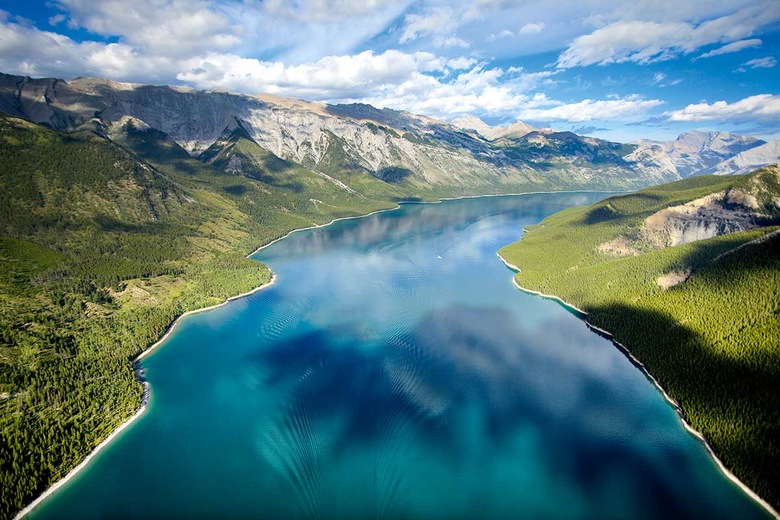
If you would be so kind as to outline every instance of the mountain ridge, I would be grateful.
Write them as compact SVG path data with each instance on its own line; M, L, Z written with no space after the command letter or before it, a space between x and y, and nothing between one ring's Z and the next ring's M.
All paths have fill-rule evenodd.
M358 103L335 105L263 94L246 95L217 90L198 90L186 87L124 83L98 78L81 77L68 81L52 78L33 79L28 77L0 74L0 110L66 132L87 125L100 134L127 115L168 135L191 156L198 158L238 123L257 146L282 159L333 177L343 171L371 175L380 179L399 179L395 172L405 172L400 182L412 191L421 190L448 196L564 189L634 189L661 182L666 182L717 169L723 175L741 168L724 164L734 156L764 144L760 139L721 132L688 132L669 142L616 143L552 129L535 129L520 121L501 127L492 127L474 115L446 122L408 112ZM780 160L780 156L760 156L765 161Z
M749 136L743 136L721 131L710 131L706 132L695 130L679 134L676 139L665 142L661 141L641 140L637 143L639 147L649 150L649 154L664 154L668 159L682 179L694 175L708 174L725 162L739 154L766 144L766 141ZM767 157L767 162L754 164L755 167L760 167L780 160L780 154L772 158ZM721 170L725 172L729 169L724 166Z
M359 171L381 178L388 171L409 171L404 181L416 189L448 191L450 196L472 192L491 193L562 189L631 189L657 181L676 179L664 170L639 167L624 159L625 149L607 142L576 137L592 146L604 145L604 153L611 155L611 160L595 164L572 149L570 154L555 144L547 148L545 143L530 144L523 140L527 134L510 125L494 143L478 134L465 132L448 123L387 108L379 109L364 104L329 105L263 95L249 96L216 91L200 91L176 87L127 84L92 78L80 78L70 81L3 75L0 79L0 110L68 132L89 121L96 120L106 127L125 116L131 116L168 135L194 158L213 145L233 122L239 120L256 144L281 158L330 175L337 169ZM529 161L517 148L533 148L536 157Z

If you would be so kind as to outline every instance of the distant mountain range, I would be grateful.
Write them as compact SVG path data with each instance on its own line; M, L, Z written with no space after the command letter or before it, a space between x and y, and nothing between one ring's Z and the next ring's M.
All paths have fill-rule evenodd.
M472 115L448 123L398 110L380 109L364 104L332 105L264 95L250 96L218 91L198 91L182 87L138 85L93 78L79 78L72 80L40 79L0 74L0 111L66 132L84 128L121 142L121 128L131 120L133 127L156 130L155 140L165 139L191 156L206 162L220 159L221 168L232 174L263 173L265 166L247 156L232 152L237 139L245 141L244 149L257 148L251 155L303 166L349 188L356 175L368 175L412 190L448 195L560 189L632 189L704 173L729 174L747 171L779 160L778 144L721 132L689 132L670 142L641 141L634 144L623 144L550 129L535 129L520 121L504 127L493 127Z
M562 190L628 190L703 173L732 174L778 160L780 144L718 132L684 134L670 143L646 141L624 144L516 123L495 128L472 116L449 122L363 104L333 105L283 98L121 83L100 79L38 79L0 74L0 313L0 402L0 459L14 462L0 473L0 517L9 518L76 465L115 428L136 411L143 395L130 360L160 337L176 316L254 288L271 278L268 269L243 255L293 230L396 206L399 200L434 200L451 196ZM687 219L666 219L684 236L708 234L713 225ZM747 188L724 199L726 211L765 199ZM704 178L681 181L694 187L732 180ZM651 205L671 194L636 198ZM731 215L720 212L717 230L738 224L720 222ZM562 260L558 251L543 257ZM582 277L570 268L567 275Z
M751 150L763 147L767 142L753 137L736 135L725 132L707 132L694 131L681 134L675 141L663 142L644 140L639 142L639 150L645 150L650 154L660 155L661 160L669 159L674 166L681 178L703 174L716 174L725 175L737 173L740 168L747 166L747 162L752 162L746 170L738 173L746 173L758 167L777 162L780 155L773 155L765 153L743 155ZM738 156L744 156L739 162L744 166L737 167L728 165L730 159Z

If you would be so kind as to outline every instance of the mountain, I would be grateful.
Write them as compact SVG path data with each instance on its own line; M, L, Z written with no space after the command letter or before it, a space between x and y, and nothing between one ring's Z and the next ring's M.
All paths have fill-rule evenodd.
M478 134L480 136L492 141L501 137L522 137L535 129L520 120L505 127L492 127L476 116L471 115L467 115L450 121L450 124L464 131Z
M676 140L665 142L643 140L638 143L638 154L651 164L665 164L667 170L670 163L682 179L690 176L710 173L721 163L739 154L760 146L765 145L765 141L753 137L736 135L726 132L710 132L692 131L680 134ZM777 161L778 157L774 159L754 166L763 166Z
M681 176L685 177L702 172L735 155L765 143L764 141L752 137L735 135L727 132L707 132L693 131L680 135L676 140L664 144L665 150L675 163Z
M516 283L528 290L553 295L586 312L586 321L602 333L606 330L639 367L646 371L677 405L681 417L702 435L730 471L776 508L780 505L780 453L777 449L778 411L780 407L780 238L780 166L776 165L742 176L698 176L607 199L588 207L571 207L528 229L520 241L499 250L505 261L517 267Z
M466 131L452 124L405 112L362 104L330 105L265 95L251 96L218 91L199 91L178 87L137 85L92 78L79 78L69 81L0 75L0 110L64 131L87 127L111 138L107 130L127 116L165 134L194 158L210 159L216 144L239 124L251 143L278 158L328 176L349 186L367 174L410 193L438 196L564 189L628 189L679 178L677 174L651 164L633 161L629 155L635 147L627 145L546 130L535 130L520 122L499 129L481 125L476 118L468 119L479 129ZM227 171L239 171L225 163Z
M775 163L780 162L780 140L774 140L739 153L729 159L715 165L704 172L708 174L727 175L744 174L764 166Z
M162 336L173 320L184 312L216 304L268 282L272 274L264 265L245 257L249 252L295 229L396 206L395 199L406 196L393 185L366 174L350 192L344 185L258 147L238 121L234 121L201 161L193 157L166 134L127 114L107 124L97 118L82 122L36 98L20 98L24 110L35 110L51 124L69 121L78 127L68 133L0 113L0 365L0 518L8 518L82 461L105 437L137 411L144 392L134 373L132 359ZM66 89L65 85L49 85L45 89Z
M198 158L240 125L249 141L266 153L345 183L362 181L361 175L371 175L415 196L424 191L429 197L561 189L631 189L709 172L723 174L775 162L780 156L766 151L727 163L733 157L766 144L763 140L721 132L687 132L670 142L642 141L630 146L548 129L535 129L520 121L504 127L493 127L474 116L464 116L448 123L402 111L359 104L332 105L267 95L248 96L221 91L201 91L180 87L140 85L93 78L77 78L71 81L49 78L40 79L0 74L0 111L65 131L88 129L109 136L107 129L129 116L166 135L191 156ZM240 171L226 163L225 172Z

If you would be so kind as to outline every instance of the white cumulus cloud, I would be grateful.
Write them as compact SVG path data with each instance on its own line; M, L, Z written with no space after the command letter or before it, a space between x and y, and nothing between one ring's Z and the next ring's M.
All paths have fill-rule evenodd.
M662 104L662 100L654 99L644 99L636 95L632 95L627 97L602 100L595 100L587 99L577 102L547 107L529 107L521 109L518 113L518 117L523 120L542 121L562 121L576 123L592 121L628 120L640 117L652 109Z
M545 25L544 23L528 23L523 25L518 32L519 35L526 35L524 36L530 35L539 34L543 29Z
M261 5L262 9L267 13L273 16L280 16L305 21L330 22L347 19L352 19L372 15L382 11L398 1L394 0L298 0L294 1L286 0L264 0Z
M690 54L702 46L720 43L727 44L752 36L759 28L774 22L780 19L780 3L745 8L728 15L698 23L683 21L658 21L636 20L618 21L599 28L588 34L578 37L562 52L557 61L557 66L563 68L582 66L632 62L643 64L671 59L683 54Z
M78 43L63 35L57 33L39 30L31 26L8 22L0 24L0 70L5 72L35 76L72 77L76 75L89 75L124 80L136 81L140 78L146 81L163 81L173 77L176 67L175 61L164 57L147 56L139 53L132 47L121 43L106 44L99 42L87 41Z
M487 41L492 42L506 38L510 38L514 36L513 32L507 29L503 29L497 33L490 33L487 38Z
M205 0L134 0L130 2L123 0L59 0L58 5L69 13L68 24L72 27L83 27L96 34L107 36L120 36L121 42L155 55L181 58L208 51L227 51L241 43L242 27Z
M447 62L430 53L420 52L408 54L393 49L380 54L367 51L354 55L328 56L315 62L296 65L287 65L280 61L268 62L226 54L211 54L189 60L185 63L184 70L177 75L177 79L201 88L217 88L241 92L266 92L279 95L299 97L310 99L338 99L358 97L385 86L403 83L415 74L444 71Z
M438 7L429 10L421 14L415 13L406 15L404 21L405 25L404 30L399 39L399 43L405 43L418 38L432 35L436 36L451 35L460 24L454 15L452 9L448 7Z
M469 70L455 74L449 82L426 74L413 74L403 83L376 90L371 95L359 100L381 107L400 108L416 113L447 119L464 114L478 114L504 118L536 99L543 99L547 104L551 103L544 94L532 92L555 75L554 71L531 73L518 69L485 68L479 65Z
M780 118L780 95L763 94L746 97L733 103L729 103L723 100L709 104L705 102L689 105L681 109L665 113L668 120L678 122L729 122L733 123L760 122L772 122Z

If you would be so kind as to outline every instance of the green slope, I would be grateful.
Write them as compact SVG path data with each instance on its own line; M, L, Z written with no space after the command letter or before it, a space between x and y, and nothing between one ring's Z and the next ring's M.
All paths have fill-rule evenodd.
M312 172L284 164L268 177L232 174L192 158L163 133L128 126L114 142L86 130L66 135L20 119L0 115L0 306L0 517L9 517L80 462L104 438L138 409L143 390L134 375L132 359L160 337L176 316L188 310L215 304L270 281L270 272L263 264L244 258L250 251L296 228L326 223L333 218L364 213L396 205L388 196L380 200L358 193L352 195ZM267 166L274 158L261 158L263 151L239 139L234 150Z
M110 129L111 141L99 135L108 130L96 122L68 135L0 113L0 311L0 517L9 517L80 462L97 444L138 409L142 390L133 372L132 359L161 336L173 319L185 311L214 304L268 282L271 274L265 266L245 258L246 253L294 229L390 207L405 199L429 200L456 195L522 191L516 179L497 179L495 185L473 184L455 188L423 186L406 171L387 171L381 180L359 167L344 168L345 151L337 139L332 142L318 171L283 160L259 146L239 124L196 160L165 134L129 119L123 126ZM691 180L689 190L706 192L711 181ZM611 218L614 208L594 213L596 219Z
M635 194L607 199L593 206L571 208L550 217L527 231L522 240L500 250L502 258L521 269L516 278L521 287L557 296L587 312L590 324L608 331L637 358L679 404L687 421L707 438L716 453L737 476L777 508L780 503L780 446L777 441L780 436L780 238L777 223L780 169L775 167L738 178L699 177L644 190ZM661 249L641 243L641 228L646 218L660 210L728 189L753 193L758 204L756 220L764 227ZM635 244L643 253L615 258L598 247L619 237L640 237ZM661 275L681 272L691 275L687 280L665 290L656 282Z

